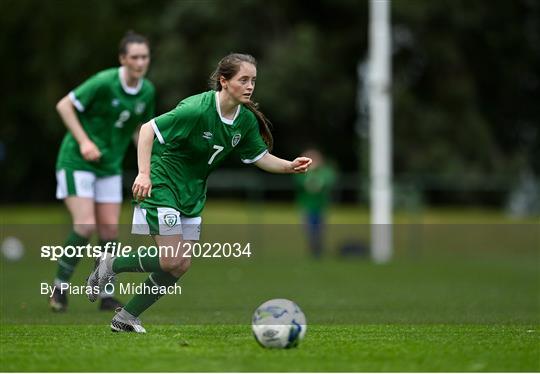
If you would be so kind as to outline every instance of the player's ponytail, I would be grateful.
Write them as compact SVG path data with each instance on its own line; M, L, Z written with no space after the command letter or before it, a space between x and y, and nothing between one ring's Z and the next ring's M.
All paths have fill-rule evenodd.
M240 68L240 65L243 61L255 65L256 67L257 63L253 56L246 54L231 53L220 60L216 69L211 75L209 81L210 87L216 91L221 91L222 87L220 81L222 75L227 81L237 74ZM267 118L258 108L258 104L252 101L248 102L250 103L245 104L246 108L252 112L253 112L257 119L259 127L259 133L266 144L270 152L273 147L273 137L270 130L271 126L271 122Z
M254 113L257 119L259 126L259 132L261 136L268 148L268 151L271 152L273 147L273 137L270 129L271 127L271 123L266 117L258 108L258 103L251 101L245 105L250 111Z

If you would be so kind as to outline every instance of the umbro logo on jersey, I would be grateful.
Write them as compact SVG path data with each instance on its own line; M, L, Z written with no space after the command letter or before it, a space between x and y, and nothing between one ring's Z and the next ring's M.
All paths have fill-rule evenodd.
M233 137L231 142L232 146L233 147L234 147L239 143L241 138L241 134L235 134Z
M119 99L115 98L111 101L111 105L114 107L118 107L120 103Z
M210 132L207 131L203 133L202 137L206 139L211 139L213 138L213 134Z

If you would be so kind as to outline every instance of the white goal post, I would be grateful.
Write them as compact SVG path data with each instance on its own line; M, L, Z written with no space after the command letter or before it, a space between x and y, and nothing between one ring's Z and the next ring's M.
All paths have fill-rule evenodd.
M379 263L388 262L392 256L393 246L392 223L392 144L391 136L392 110L391 83L391 59L390 0L369 0L369 69L368 78L369 82L370 154L370 185L371 255L374 262Z

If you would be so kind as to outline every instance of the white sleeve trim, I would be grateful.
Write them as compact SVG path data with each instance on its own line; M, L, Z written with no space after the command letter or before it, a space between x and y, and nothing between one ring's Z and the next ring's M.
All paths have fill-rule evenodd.
M250 164L256 162L261 159L264 155L268 153L268 150L266 150L254 158L252 159L242 159L242 162L246 164Z
M158 140L161 144L165 144L164 138L163 137L158 128L154 119L153 118L150 122L156 136L157 136Z
M149 276L149 278L153 284L157 287L160 287L160 285L156 283L156 282L153 278L151 273ZM140 258L139 256L139 260L140 262Z
M73 104L79 112L84 112L85 109L83 104L77 99L74 92L72 90L68 95Z

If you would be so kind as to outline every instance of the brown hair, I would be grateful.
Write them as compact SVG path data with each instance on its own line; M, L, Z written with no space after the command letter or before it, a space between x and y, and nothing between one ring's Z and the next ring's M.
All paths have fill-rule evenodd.
M131 30L130 30L126 32L126 33L119 43L119 55L126 55L127 51L128 45L133 43L144 44L150 49L150 45L148 40L146 37Z
M216 91L221 91L222 87L219 78L223 76L227 81L228 80L235 76L240 69L241 62L246 62L256 66L257 62L253 56L246 54L233 53L226 56L220 60L217 67L210 77L209 81L210 87ZM259 131L270 152L273 146L273 137L270 130L271 123L268 119L259 109L259 104L250 100L250 103L245 104L246 108L253 112L257 119L259 126Z

